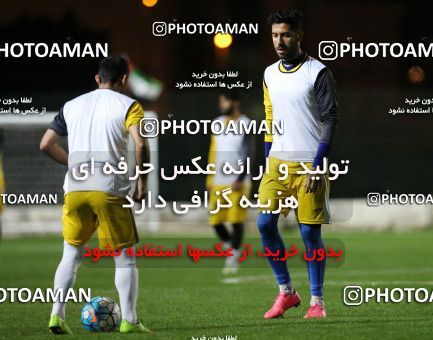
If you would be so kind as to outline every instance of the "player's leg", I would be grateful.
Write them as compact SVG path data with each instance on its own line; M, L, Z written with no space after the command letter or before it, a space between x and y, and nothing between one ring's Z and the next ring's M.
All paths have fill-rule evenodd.
M243 197L243 196L248 197L250 196L251 188L251 183L248 181L244 181L241 190L237 192L232 193L233 197L232 201L234 205L229 209L227 217L232 226L231 243L233 249L238 250L240 249L243 240L244 232L244 224L247 218L247 210L241 207L240 203Z
M226 226L223 222L215 224L212 225L218 238L222 241L225 247L227 248L231 247L231 236Z
M306 193L305 189L306 175L299 175L294 182L298 189L298 208L296 212L298 220L300 224L300 232L306 248L307 253L311 258L313 252L320 248L324 248L323 241L321 235L321 224L325 223L329 223L329 211L328 207L329 187L329 179L323 179L321 184L316 192L312 193ZM318 318L326 316L326 313L323 301L323 289L326 260L319 261L315 260L311 261L307 261L307 269L309 277L311 293L312 297L309 309L304 318Z
M139 322L136 309L138 297L138 284L139 278L135 258L134 256L128 256L126 252L127 248L123 248L120 256L114 257L116 266L115 273L115 284L118 291L121 311L122 313L122 321L120 327L120 332L125 333L140 332L138 333L146 332L151 332Z
M214 216L211 216L210 219L214 224L212 224L215 231L219 239L219 240L223 242L223 249L233 248L232 240L232 234L230 234L224 222L220 221L226 218L227 213L225 208L224 211L221 211ZM237 269L237 265L235 265L235 261L234 257L227 257L225 260L225 265L223 269L223 274L227 274L234 273ZM237 252L233 249L233 252L236 253Z
M232 230L230 237L230 246L232 249L233 256L227 257L226 260L225 267L223 270L223 274L234 274L238 271L240 264L240 259L242 255L242 250L240 249L242 242L244 230L244 225L247 215L247 210L241 207L240 204L243 195L249 195L249 184L244 183L239 191L235 191L230 194L230 199L232 202L232 206L225 209L226 213L226 221L231 224Z
M96 227L96 217L92 212L86 201L86 192L74 192L66 195L65 200L62 219L63 225L64 246L62 259L56 271L54 281L54 290L62 289L65 295L69 289L73 287L77 276L77 271L82 259L84 251L84 246L93 233ZM49 326L50 330L55 334L70 334L71 332L65 321L65 311L66 303L57 300L53 305Z
M56 270L54 281L54 291L62 290L65 294L69 289L73 287L77 276L77 271L82 259L84 251L84 246L80 246L76 247L68 244L65 240L62 259ZM62 301L56 301L53 305L49 327L54 334L71 334L71 331L64 321L65 319L65 311L66 303Z
M226 258L226 265L223 271L224 274L232 273L232 274L236 273L240 265L242 253L241 246L243 240L244 230L244 226L247 216L247 210L241 207L241 201L244 196L248 197L250 193L251 185L248 181L245 181L239 191L235 191L230 194L230 199L232 202L232 207L225 209L227 211L226 220L231 224L232 228L230 243L232 250L233 256Z
M265 313L264 318L273 318L281 316L287 309L300 304L300 298L292 285L291 279L288 271L286 261L274 260L273 256L267 258L274 272L280 290L271 309ZM263 204L270 203L269 211L275 211L279 205L279 200L290 196L291 195L288 189L288 182L278 180L280 176L279 169L280 161L274 158L269 158L269 173L265 174L261 181L259 189L259 201ZM257 221L257 225L261 236L263 247L267 247L273 252L279 251L280 254L284 254L285 246L278 229L278 222L279 214L264 213L260 210ZM286 210L283 214L287 214ZM288 177L287 181L291 180Z
M211 225L220 241L222 241L226 249L231 247L230 239L231 241L231 236L225 224L227 220L227 209L223 208L215 213L209 214L209 224ZM217 207L217 201L222 198L216 195L216 190L220 192L230 187L219 185L215 185L209 192L209 211L216 211Z
M232 248L232 256L226 257L225 266L223 270L223 274L234 274L238 271L240 263L240 259L242 254L242 250L240 248L242 240L244 227L243 223L233 223L232 226L233 232L232 230L231 237L229 240L229 247Z
M279 214L264 214L260 213L257 220L257 224L261 237L263 248L269 248L273 253L278 252L283 255L285 249L285 245L278 230L278 224ZM277 261L272 257L268 257L268 261L272 268L278 284L280 287L280 291L287 291L292 290L291 281L286 262L284 261Z
M98 232L99 244L101 248L107 245L114 249L122 249L121 255L115 257L115 285L118 291L122 320L120 327L120 332L124 333L137 332L150 332L147 328L142 325L138 319L136 309L138 297L138 271L136 264L135 257L127 255L126 249L132 246L138 242L138 237L136 228L134 218L130 209L123 208L122 205L127 203L126 199L100 192L92 192L90 201L92 209L98 217Z
M127 248L123 248L120 256L115 256L115 285L119 295L119 299L122 316L122 321L120 327L120 333L130 333L137 332L142 333L151 331L139 322L137 315L138 286L139 278L138 270L136 266L136 261L134 256L128 256L126 252Z
M240 222L236 223L234 223L232 224L233 232L232 230L231 244L233 249L239 250L240 247L242 243L244 232L244 223Z
M137 316L136 307L138 295L138 271L136 266L135 257L126 255L126 247L122 251L121 255L114 258L116 267L115 272L115 284L118 291L122 314L122 319L126 320L130 323L135 324L137 323Z
M311 295L310 308L305 317L305 318L318 317L322 317L326 316L323 300L323 287L326 262L326 257L322 260L315 259L311 261L306 261L307 269L309 278ZM308 258L313 258L313 254L320 248L325 249L321 235L321 224L306 224L300 223L300 230L303 241L305 245L306 251Z
M216 213L210 213L209 218L209 223L215 231L219 241L222 241L224 249L232 248L232 242L231 244L232 235L229 231L226 225L228 221L229 210L233 208L222 208L217 211L218 205L218 200L222 200L220 196L216 194L217 191L221 192L226 189L230 189L230 186L224 185L216 185L212 187L209 193L209 212L216 211ZM225 265L222 271L224 275L232 273L232 267L233 257L226 257L225 261Z
M2 152L0 150L0 194L3 194L5 191L5 184L3 168L2 160L3 156ZM4 209L3 200L0 200L0 241L2 238L2 223L1 218Z
M266 318L274 318L282 316L286 310L294 306L297 307L300 303L300 298L293 287L287 267L286 260L282 261L273 257L268 257L268 260L274 272L280 291L271 309L266 312L264 316ZM268 248L273 252L279 252L279 254L284 254L285 246L278 229L278 222L279 214L266 214L260 213L257 220L257 224L261 235L262 243L264 248Z

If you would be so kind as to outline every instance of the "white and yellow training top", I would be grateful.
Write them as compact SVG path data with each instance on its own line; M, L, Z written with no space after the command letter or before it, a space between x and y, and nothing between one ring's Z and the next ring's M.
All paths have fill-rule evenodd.
M214 185L230 185L237 180L242 181L248 177L245 171L240 174L225 174L222 169L227 161L236 170L240 169L240 161L246 171L246 161L247 157L250 157L251 142L249 137L244 133L226 132L228 133L216 134L212 134L208 157L208 164L212 163L215 164L216 175L207 175L206 184L208 187ZM241 121L247 126L251 120L246 115L242 114L236 119L235 123L238 127ZM226 115L222 115L214 119L223 121L226 126L232 118ZM240 131L241 129L235 129Z
M317 154L320 143L330 143L332 128L337 120L336 112L337 106L334 80L332 74L326 66L306 53L300 55L296 64L289 68L285 65L284 61L280 60L265 69L263 83L265 112L268 126L274 121L278 123L283 122L284 134L265 135L265 142L273 142L268 155L284 161L303 162L313 162Z
M65 193L76 191L101 191L118 196L126 196L130 189L128 174L106 174L101 170L106 162L110 164L116 169L120 161L128 162L128 130L130 126L138 124L144 116L144 112L140 104L132 98L110 89L98 89L82 95L65 103L49 127L61 136L67 136L68 142L68 171L65 177L64 188ZM77 175L82 176L78 170L81 164L87 164L89 172L92 158L95 165L95 175L89 175L86 180L77 180L71 175L74 168Z

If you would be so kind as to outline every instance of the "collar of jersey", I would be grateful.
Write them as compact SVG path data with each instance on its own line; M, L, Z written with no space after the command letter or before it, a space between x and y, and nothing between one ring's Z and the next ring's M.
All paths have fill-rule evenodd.
M305 62L308 57L308 56L305 52L305 54L301 61L295 66L289 69L286 69L283 64L283 63L282 59L279 63L278 68L282 73L293 73L297 71L302 65Z

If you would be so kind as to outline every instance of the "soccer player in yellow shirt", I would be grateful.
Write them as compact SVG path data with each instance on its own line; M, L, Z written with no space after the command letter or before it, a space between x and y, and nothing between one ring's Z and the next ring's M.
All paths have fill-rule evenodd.
M232 248L233 256L226 258L225 268L223 270L223 274L231 274L236 273L239 266L239 260L241 253L240 247L242 242L244 230L244 225L247 214L246 209L240 207L240 201L243 195L248 195L250 190L250 180L248 175L244 172L239 175L234 174L228 175L221 172L225 162L229 162L232 166L237 166L239 161L243 162L245 170L246 159L250 156L251 150L251 139L245 134L236 134L232 132L215 135L211 135L211 140L208 159L208 163L213 163L216 167L216 174L207 176L206 187L210 195L209 200L210 211L214 210L217 206L217 199L223 199L215 193L228 189L232 191L229 197L233 205L228 208L223 208L216 213L209 216L209 223L214 229L218 237L224 244L226 248ZM222 121L226 126L230 121L236 124L243 123L247 124L251 121L245 114L241 113L239 94L234 90L228 90L220 94L219 99L219 108L221 115L215 119ZM230 223L233 231L229 232L226 225Z
M115 284L118 291L122 316L120 332L145 332L149 331L138 320L136 310L138 291L138 271L136 267L135 258L127 255L126 249L139 241L132 211L121 206L127 203L126 197L131 187L128 175L106 174L101 170L107 162L116 169L121 160L128 161L128 134L134 139L136 164L142 171L144 163L149 162L149 149L147 140L139 134L139 124L144 115L143 109L138 102L121 93L125 90L128 74L128 63L124 58L113 56L102 60L95 78L98 85L97 89L66 102L47 130L40 143L40 148L52 159L68 167L64 186L65 194L62 219L63 225L64 247L63 256L55 274L54 285L55 290L62 289L66 291L73 286L86 244L97 229L101 248L108 244L112 249L121 250L120 256L115 256ZM49 328L55 334L67 334L71 332L65 321L65 302L57 301L53 305ZM83 164L90 166L92 161L95 165L95 173L82 182L78 180L72 175ZM140 202L146 193L147 175L140 175L137 181L133 199ZM68 153L59 142L60 136L68 136Z
M318 181L311 174L296 174L303 169L301 162L313 170L323 164L323 159L328 156L334 128L337 121L337 107L335 86L333 76L329 69L320 62L301 50L301 43L303 36L303 19L301 13L295 10L280 10L268 18L272 31L272 41L279 60L265 69L263 82L264 102L267 122L284 122L284 134L265 135L265 152L269 160L269 172L263 176L259 189L259 200L264 203L271 201L270 210L276 210L279 200L293 195L298 200L298 206L295 212L299 225L301 235L309 257L318 249L324 247L321 235L321 225L329 222L328 200L329 190L329 179L323 175ZM265 313L264 318L275 318L283 315L286 310L300 304L301 300L292 283L285 261L275 260L269 257L269 262L274 272L280 291L271 309ZM307 261L311 296L310 307L304 318L319 318L327 316L323 300L323 287L325 267L325 261ZM278 230L278 219L280 214L267 214L260 210L257 222L263 245L276 252L284 253L285 247ZM279 166L286 165L290 175L284 180L280 180ZM287 215L287 209L282 214Z

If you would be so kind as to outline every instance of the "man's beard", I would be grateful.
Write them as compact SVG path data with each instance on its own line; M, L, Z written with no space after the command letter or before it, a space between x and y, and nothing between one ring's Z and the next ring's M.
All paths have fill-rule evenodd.
M294 48L289 48L285 47L285 52L280 58L280 59L288 61L290 61L296 58L297 56L297 50Z
M231 117L229 116L233 116L235 110L233 109L235 108L232 108L223 112L222 113L223 115L227 116Z

